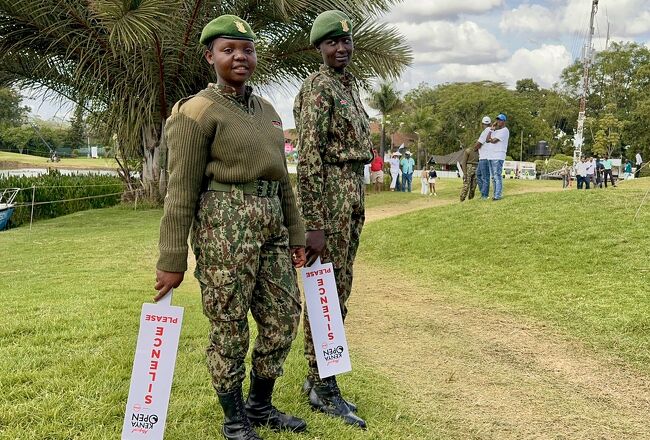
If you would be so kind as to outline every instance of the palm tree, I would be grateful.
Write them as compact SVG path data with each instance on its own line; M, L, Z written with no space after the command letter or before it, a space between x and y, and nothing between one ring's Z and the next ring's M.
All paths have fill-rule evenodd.
M393 85L389 82L384 82L379 85L379 87L370 93L369 105L380 112L382 118L381 123L380 157L383 156L385 149L386 141L385 130L387 114L396 109L400 103L399 93L394 90Z
M364 81L372 77L396 78L411 61L411 53L402 36L392 28L375 20L377 15L389 9L394 0L327 0L317 1L295 0L240 0L218 1L194 0L32 0L26 1L0 0L0 83L47 90L84 106L91 120L97 121L127 157L139 157L142 163L141 174L145 192L151 196L165 190L165 167L164 122L175 102L200 90L215 77L203 59L203 49L198 42L201 29L210 19L225 13L237 14L248 21L261 39L258 45L258 67L253 81L258 85L285 85L299 81L317 68L321 58L308 42L310 24L318 13L326 9L336 8L347 12L357 24L355 28L356 63L350 70Z

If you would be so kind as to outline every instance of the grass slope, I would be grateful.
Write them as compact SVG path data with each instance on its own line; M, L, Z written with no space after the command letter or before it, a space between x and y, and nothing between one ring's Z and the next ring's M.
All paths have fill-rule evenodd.
M632 183L622 183L621 188L586 192L571 191L508 197L498 202L475 200L471 202L407 214L367 225L360 246L360 259L380 267L391 267L429 284L433 295L445 295L456 300L530 316L548 322L579 337L593 346L621 356L646 371L650 371L650 298L647 293L650 255L650 199L646 201L635 222L634 217L648 186L647 179Z

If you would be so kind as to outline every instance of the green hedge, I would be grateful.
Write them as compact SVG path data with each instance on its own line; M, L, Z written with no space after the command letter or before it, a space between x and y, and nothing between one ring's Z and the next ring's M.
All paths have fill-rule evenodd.
M118 177L95 175L85 175L65 176L54 170L47 174L36 177L8 177L0 178L0 188L25 188L18 193L15 200L16 208L10 221L9 227L15 227L30 222L32 195L34 195L34 220L57 217L84 210L113 206L119 203L124 189L123 183ZM31 188L35 186L35 193Z

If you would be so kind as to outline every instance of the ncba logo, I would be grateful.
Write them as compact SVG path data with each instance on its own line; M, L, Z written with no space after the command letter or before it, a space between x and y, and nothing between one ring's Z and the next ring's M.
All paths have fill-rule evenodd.
M138 428L142 429L147 430L153 429L155 424L158 422L159 418L156 414L151 414L151 415L139 413L133 413L132 415L131 422L132 428Z
M336 360L341 358L343 353L344 349L341 345L336 347L325 349L323 350L323 354L326 361Z

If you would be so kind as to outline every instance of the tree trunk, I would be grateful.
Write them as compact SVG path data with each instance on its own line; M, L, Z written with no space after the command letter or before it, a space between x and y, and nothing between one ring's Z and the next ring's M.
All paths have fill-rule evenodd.
M162 200L162 196L159 187L161 171L160 162L161 138L162 130L153 124L143 129L142 135L143 153L142 173L141 178L144 192L144 196L148 199L152 201L158 202Z
M381 134L380 145L380 157L384 158L385 146L385 117L383 113L382 114Z

